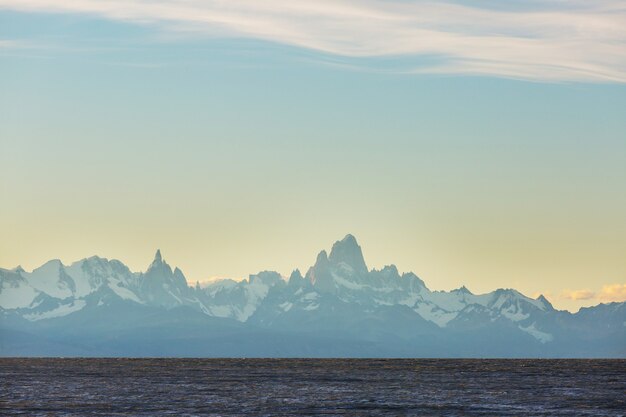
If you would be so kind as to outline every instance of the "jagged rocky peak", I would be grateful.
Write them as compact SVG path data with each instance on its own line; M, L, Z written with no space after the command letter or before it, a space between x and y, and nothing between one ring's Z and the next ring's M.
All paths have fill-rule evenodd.
M166 270L168 274L172 275L173 271L172 272L171 268L163 258L160 249L157 249L154 259L146 272L148 273L154 270Z
M154 263L161 263L163 261L160 249L157 249L153 262Z
M61 260L59 259L53 259L46 262L42 265L39 267L34 269L33 271L46 270L53 271L51 270L57 271L64 266Z
M386 278L384 279L389 279L393 280L400 279L400 275L398 270L396 266L392 264L391 265L387 265L383 267L384 268L378 270L374 268L370 271L372 274L380 276Z
M317 256L316 261L314 266L327 266L328 264L328 256L326 250L322 250Z
M304 281L304 279L299 269L295 269L291 274L288 281L289 285L294 286L300 286Z
M157 250L155 257L145 273L143 275L141 288L145 289L145 286L152 282L156 283L157 282L161 283L164 282L178 281L179 284L184 278L183 276L181 280L182 273L179 269L176 274L171 268L163 259L160 250Z
M553 306L547 298L542 294L540 294L538 298L537 296L537 301L540 301L545 307L545 309L550 311L554 310L554 307Z
M464 285L459 288L452 291L454 292L462 294L473 295L473 293Z
M399 275L398 269L397 269L396 265L390 264L392 265L387 265L382 268L381 272L393 275Z
M193 295L193 291L189 286L184 275L179 268L172 269L165 261L162 256L160 250L157 250L155 257L148 269L140 278L139 291L139 297L148 304L170 308L190 303L190 299Z
M323 249L317 256L315 263L312 267L310 267L306 275L308 279L310 279L313 284L316 281L315 276L320 273L327 273L329 269L330 264L329 263L327 252Z
M103 268L109 263L108 259L99 257L95 255L90 257L83 259L72 265L73 266L76 264L80 265L80 268L86 271L92 271L96 269Z
M354 270L358 274L366 274L368 270L363 257L361 248L358 244L355 237L349 233L341 240L334 243L329 256L328 259L330 263L339 266L348 266Z
M175 281L181 286L188 286L187 280L181 270L177 267L176 267L173 272L173 276Z
M315 264L308 271L305 278L317 289L323 292L334 292L336 289L332 275L328 256L325 250L322 250L318 255Z
M281 276L278 272L272 271L262 271L256 274L249 275L248 282L250 284L256 283L260 283L265 285L272 286L282 282L283 280Z

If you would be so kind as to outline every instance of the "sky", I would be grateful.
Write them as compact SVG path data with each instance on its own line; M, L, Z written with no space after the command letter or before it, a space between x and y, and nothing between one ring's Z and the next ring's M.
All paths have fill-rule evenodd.
M556 307L576 311L579 307L626 299L626 8L621 1L467 1L463 2L322 0L212 1L0 0L0 267L32 269L55 257L67 264L95 254L124 261L132 270L145 270L159 247L168 263L179 266L191 283L225 277L240 279L264 269L288 275L295 268L306 271L320 251L350 232L358 239L370 269L393 263L402 271L415 271L431 289L448 290L465 285L475 293L513 287L532 297L544 294Z

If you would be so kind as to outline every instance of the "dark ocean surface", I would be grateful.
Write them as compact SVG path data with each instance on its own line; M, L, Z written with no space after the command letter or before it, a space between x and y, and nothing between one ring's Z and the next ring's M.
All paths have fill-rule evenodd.
M455 360L284 359L0 359L0 414L11 416L201 416L276 415L421 416L462 415L517 416L521 415L548 416L626 416L626 360Z

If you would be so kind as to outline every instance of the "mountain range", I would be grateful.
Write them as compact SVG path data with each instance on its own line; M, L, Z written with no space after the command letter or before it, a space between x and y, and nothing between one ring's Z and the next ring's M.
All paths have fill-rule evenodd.
M262 271L242 281L220 280L205 286L189 286L183 272L167 264L159 250L145 272L133 272L121 262L93 256L68 265L54 259L28 273L20 267L0 270L0 356L174 356L219 357L626 357L626 302L602 304L572 313L555 309L545 297L530 298L513 289L499 289L486 294L474 294L465 287L450 291L431 291L415 273L401 273L393 264L378 270L368 268L355 237L349 235L333 244L330 254L322 250L305 275L296 270L286 279L276 272Z

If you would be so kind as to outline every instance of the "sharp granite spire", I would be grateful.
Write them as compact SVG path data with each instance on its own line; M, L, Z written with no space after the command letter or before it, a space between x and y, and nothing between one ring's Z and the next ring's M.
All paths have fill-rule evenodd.
M160 269L165 266L169 268L169 266L163 259L160 249L157 249L153 260L149 266L148 269L149 272L152 269Z
M361 248L358 244L356 239L352 234L347 234L343 239L334 243L329 256L330 263L337 265L343 264L349 266L358 274L365 274L369 271L364 260Z

